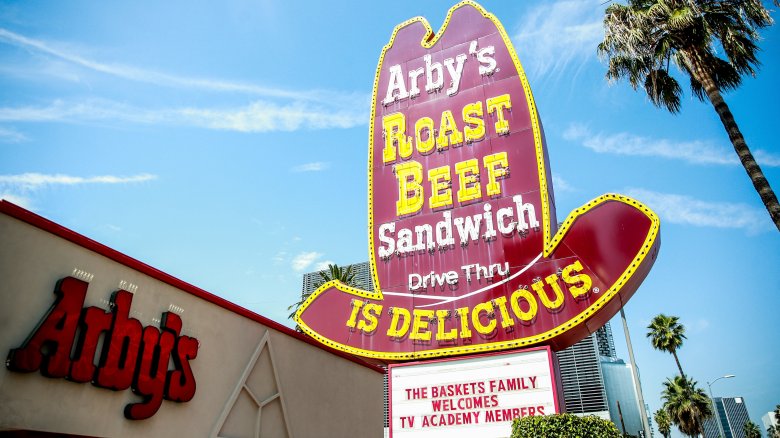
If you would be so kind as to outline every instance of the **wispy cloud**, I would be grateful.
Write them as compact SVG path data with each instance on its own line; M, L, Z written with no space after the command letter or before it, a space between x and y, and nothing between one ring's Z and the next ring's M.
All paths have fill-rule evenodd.
M548 77L558 78L569 68L579 69L588 59L596 60L595 48L603 36L603 8L600 1L561 0L552 2L544 2L533 8L521 19L513 40L521 61L532 78L541 79Z
M34 190L46 186L59 185L100 184L124 184L145 182L157 179L157 175L147 174L141 174L127 177L108 175L89 177L84 177L59 174L26 173L14 175L0 175L0 187L13 187L25 190Z
M348 128L366 123L367 119L362 112L334 111L323 108L315 108L299 103L281 106L268 102L255 102L246 107L221 110L215 109L188 108L169 111L169 116L183 123L213 129L250 132L291 131L301 129L317 129Z
M305 252L297 254L292 260L292 268L296 271L302 271L306 269L310 266L319 258L324 254L316 252L311 252Z
M696 140L688 141L675 141L667 139L657 139L639 136L624 132L612 134L594 134L585 126L581 124L571 124L563 133L564 139L581 143L581 145L598 153L605 153L630 156L657 157L684 161L695 164L736 165L740 162L732 148L707 141ZM780 167L780 157L758 149L755 153L756 160L762 165L769 167Z
M58 59L93 71L127 80L167 87L188 88L224 92L233 92L275 98L289 99L299 101L316 101L327 102L363 99L361 95L322 90L312 90L294 91L239 82L179 76L117 63L107 63L95 60L70 50L62 48L55 43L28 37L0 27L0 41L51 56Z
M329 266L329 265L334 264L334 262L330 260L325 260L327 261L322 261L315 264L313 268L314 271L319 271L328 270Z
M68 186L90 184L131 184L155 180L158 176L146 173L132 176L121 176L107 175L87 177L57 174L25 173L12 175L0 175L0 198L21 206L30 210L35 210L33 201L29 195L33 192L52 186Z
M50 63L57 65L56 71L68 70L69 80L74 70L94 72L123 80L163 87L191 90L234 93L254 97L254 101L244 106L184 107L148 109L102 99L68 102L59 100L43 106L21 106L0 108L0 121L45 122L117 121L122 122L192 126L210 129L257 133L277 131L293 131L301 129L341 129L366 124L368 117L369 97L363 93L328 90L290 90L228 80L199 78L166 73L119 63L108 63L93 59L61 44L32 38L0 27L0 43L10 44L44 56ZM0 134L0 141L21 137Z
M741 203L713 202L699 200L685 195L662 193L639 188L629 188L624 192L629 196L633 197L647 205L661 216L662 221L678 224L689 225L700 227L710 227L728 229L742 229L751 235L772 229L772 224L766 212Z
M759 164L764 166L773 167L780 167L780 155L772 154L766 151L760 149L755 151L754 157Z
M45 106L34 106L0 107L0 121L11 122L66 122L112 120L117 120L141 123L153 123L163 121L169 117L166 112L145 110L102 99L91 99L78 102L67 102L60 100L56 100Z
M552 177L554 190L557 192L572 192L577 190L567 181L558 174L553 173Z
M301 129L313 129L348 128L365 124L368 118L363 111L357 111L353 108L341 110L296 102L284 104L262 101L257 101L246 106L230 108L195 108L189 107L179 108L145 109L103 99L92 99L78 102L68 102L57 100L46 106L0 107L0 121L13 122L60 122L115 121L146 124L161 124L191 126L208 129L247 132L293 131Z
M25 135L13 129L6 128L0 127L0 142L7 143L19 143L24 142L29 140Z
M316 172L325 170L330 167L330 163L326 162L310 162L312 163L307 163L295 166L291 169L294 172Z

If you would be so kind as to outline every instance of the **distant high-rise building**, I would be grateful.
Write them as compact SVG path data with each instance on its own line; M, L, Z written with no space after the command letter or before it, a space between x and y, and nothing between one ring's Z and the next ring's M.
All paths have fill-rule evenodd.
M724 432L725 438L746 438L743 429L744 424L750 421L747 409L743 397L715 397L713 401L715 405L715 411L716 415L705 421L704 426L704 434L705 438L716 438L720 435L716 421L720 421Z
M651 412L649 405L645 402L645 412L648 413L647 417L649 429L650 429L650 437L642 437L645 438L653 438L654 436L654 429L652 416L648 414Z
M611 419L618 429L630 435L639 436L639 432L643 429L638 399L631 366L620 359L601 356L601 367Z
M598 343L595 334L591 334L576 344L557 353L560 369L566 412L577 414L592 414L608 420L610 417L606 394L600 366Z
M765 431L771 427L778 427L779 424L775 416L775 412L771 411L762 416L762 422L764 427L763 430Z
M607 323L591 335L569 348L557 353L560 367L566 409L568 413L582 414L593 414L605 419L613 421L620 431L622 427L620 420L620 411L622 411L626 432L634 436L641 436L639 432L643 430L638 398L630 365L617 358L613 336L610 323ZM621 409L617 409L618 401ZM646 413L649 409L645 405Z
M617 358L611 327L611 325L608 321L603 327L599 328L596 332L596 336L598 351L599 355L610 358Z

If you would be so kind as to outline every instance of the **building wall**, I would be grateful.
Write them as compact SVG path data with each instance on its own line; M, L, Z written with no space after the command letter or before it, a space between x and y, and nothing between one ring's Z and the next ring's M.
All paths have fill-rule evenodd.
M594 414L606 419L610 419L603 378L600 368L598 349L595 335L593 333L573 346L556 353L559 362L566 412L578 414Z
M0 366L0 430L30 430L92 436L250 436L297 437L334 436L382 436L382 373L380 369L319 346L287 328L160 272L7 203L0 203L0 300L0 350L6 354L22 345L55 301L54 287L58 280L72 275L90 281L84 305L109 310L109 297L121 285L134 291L130 314L144 326L158 326L162 312L172 311L180 315L183 322L182 334L199 340L198 356L190 362L197 385L194 398L188 402L177 403L165 400L155 415L145 420L127 420L122 413L126 405L141 401L130 389L114 391L57 378L46 378L38 372L19 373Z
M610 322L607 322L604 326L600 328L595 332L598 350L598 354L604 357L613 358L617 358Z
M718 421L722 418L722 413L718 416L718 409L722 410L722 405L719 406L713 399L713 401L715 404L715 415L704 422L704 434L703 434L705 438L718 438L721 436L719 431L718 424L715 422ZM727 424L721 423L725 434L730 433L726 431Z
M743 427L750 419L743 397L715 397L713 400L716 408L717 418L721 423L726 438L745 438ZM719 436L718 427L714 417L705 421L705 438L711 437L715 438Z
M772 426L777 427L778 423L775 417L775 412L773 411L769 412L762 416L763 430L764 432Z
M614 359L602 357L601 366L611 419L620 431L625 424L625 432L636 437L643 428L639 409L638 398L635 388L631 366L620 359ZM623 419L621 424L620 417L621 411ZM618 411L618 401L621 405Z

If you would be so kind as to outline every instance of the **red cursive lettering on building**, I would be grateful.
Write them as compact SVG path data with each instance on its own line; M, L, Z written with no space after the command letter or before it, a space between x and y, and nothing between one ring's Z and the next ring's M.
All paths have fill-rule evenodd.
M49 311L21 347L10 350L6 365L9 370L26 373L39 371L46 377L62 378L81 383L91 382L96 386L117 391L129 388L143 399L139 402L128 404L123 412L126 418L136 420L145 419L154 415L160 407L163 399L185 403L194 397L196 382L189 362L196 358L199 345L197 339L181 335L182 321L178 314L163 312L159 329L152 326L143 327L137 319L129 317L133 294L124 290L113 292L111 299L111 310L105 311L97 307L84 307L88 283L72 277L66 277L58 282L54 291L56 299ZM101 334L105 334L96 365L95 360Z

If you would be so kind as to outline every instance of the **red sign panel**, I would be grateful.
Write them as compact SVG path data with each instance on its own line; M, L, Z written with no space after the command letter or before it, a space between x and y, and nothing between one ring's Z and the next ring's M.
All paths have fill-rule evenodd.
M616 194L603 195L576 210L559 226L555 213L552 180L542 128L529 85L510 40L499 21L477 4L467 0L451 8L441 32L434 34L426 21L419 17L398 25L380 57L374 87L369 149L369 250L375 289L372 293L333 282L321 286L301 307L294 318L305 332L329 346L360 355L385 359L410 359L514 348L545 343L557 350L573 344L608 321L637 288L653 264L659 245L659 220L653 212L635 200Z
M46 377L63 378L80 383L92 382L95 386L118 391L130 388L142 398L139 402L126 405L124 412L126 418L135 420L146 419L154 415L160 407L163 399L185 403L194 397L196 382L189 362L196 357L199 344L196 338L180 335L182 320L176 313L163 312L159 329L152 326L143 327L137 319L129 317L133 294L120 289L112 294L110 312L94 307L83 308L89 283L68 276L57 283L55 290L56 299L49 311L21 347L11 350L5 365L11 370L18 372L34 372L39 370ZM104 335L97 365L95 361L101 335ZM174 366L169 370L171 360Z

